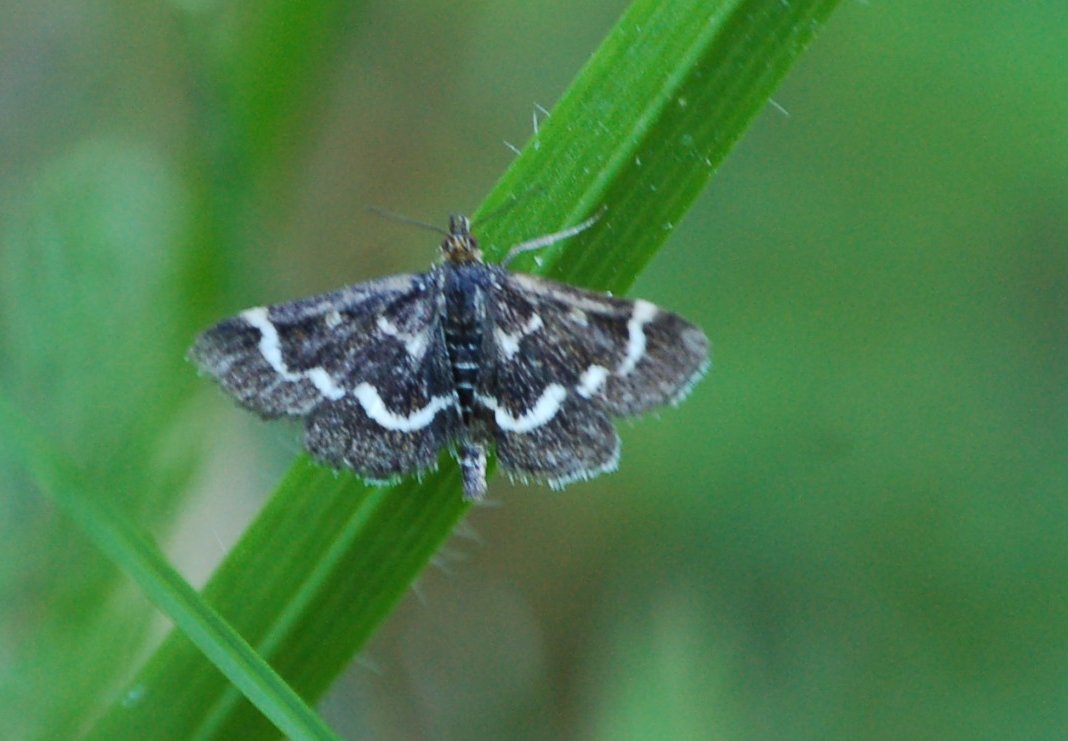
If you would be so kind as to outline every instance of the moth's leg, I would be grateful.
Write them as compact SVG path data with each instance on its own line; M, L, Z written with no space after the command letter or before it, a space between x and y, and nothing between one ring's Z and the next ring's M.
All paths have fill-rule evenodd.
M540 249L578 234L592 226L604 213L606 207L602 207L599 211L584 221L572 227L556 232L540 236L513 246L500 264L506 268L514 258L526 252Z

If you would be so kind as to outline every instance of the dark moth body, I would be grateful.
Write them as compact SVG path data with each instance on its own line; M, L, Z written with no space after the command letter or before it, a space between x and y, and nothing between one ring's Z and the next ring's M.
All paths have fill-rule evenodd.
M447 262L437 269L443 274L443 290L445 298L444 335L462 429L466 431L462 438L458 453L465 494L470 498L481 498L485 491L485 451L484 444L487 440L488 419L483 409L476 405L476 392L486 385L481 361L486 351L485 321L486 317L485 300L493 274L481 261L456 264Z
M293 416L304 418L306 447L315 458L378 482L435 467L440 449L448 447L459 460L467 498L484 496L486 452L494 447L502 469L516 478L544 480L557 487L613 469L618 463L619 441L610 417L632 415L681 399L708 366L708 343L699 328L645 301L616 298L484 264L466 219L454 217L442 246L445 261L424 274L392 276L289 303L249 309L198 336L190 355L244 406L266 417Z
M462 419L465 426L470 426L474 421L477 411L475 407L475 391L478 387L485 340L485 296L494 274L483 264L471 263L457 266L447 264L440 269L444 274L445 316L444 321L445 345L448 355Z

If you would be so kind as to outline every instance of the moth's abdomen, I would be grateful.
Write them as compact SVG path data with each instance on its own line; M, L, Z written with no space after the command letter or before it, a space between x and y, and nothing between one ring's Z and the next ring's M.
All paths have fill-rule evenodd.
M479 365L478 360L481 341L479 329L473 326L456 322L446 322L445 334L453 380L459 400L462 415L465 425L470 422L474 401L474 394L478 376Z

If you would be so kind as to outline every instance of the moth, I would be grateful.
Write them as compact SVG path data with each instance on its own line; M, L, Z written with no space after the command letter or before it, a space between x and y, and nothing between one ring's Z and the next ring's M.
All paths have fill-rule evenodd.
M294 417L303 419L305 447L314 458L333 467L350 469L371 483L386 483L435 468L441 448L448 448L460 465L465 499L478 500L486 495L486 456L492 448L503 471L516 479L543 481L555 488L617 468L621 442L611 420L681 401L708 367L709 342L697 326L644 300L624 299L505 269L514 256L576 234L596 221L596 216L575 227L516 245L500 266L485 263L467 217L453 216L441 245L442 261L425 273L390 276L295 301L247 309L198 335L189 356L241 405L265 418Z

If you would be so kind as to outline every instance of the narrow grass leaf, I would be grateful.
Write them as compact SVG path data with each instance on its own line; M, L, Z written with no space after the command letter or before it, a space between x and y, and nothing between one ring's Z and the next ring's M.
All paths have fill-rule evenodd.
M107 502L107 496L85 489L83 473L55 455L43 434L13 408L7 399L0 398L0 428L15 445L5 450L5 456L31 472L39 487L50 495L102 553L114 561L177 626L182 632L243 695L251 703L282 732L294 739L335 739L335 735L302 700L241 637L171 566L153 543ZM131 709L157 691L152 685L138 684L128 689L121 703ZM157 737L158 727L148 723L136 737Z

